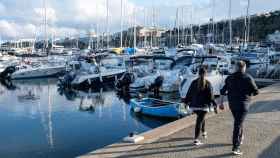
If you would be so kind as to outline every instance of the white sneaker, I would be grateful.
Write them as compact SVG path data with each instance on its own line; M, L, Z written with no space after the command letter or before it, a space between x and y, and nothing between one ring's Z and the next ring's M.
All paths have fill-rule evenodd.
M239 156L243 155L243 152L240 151L240 149L235 149L234 151L233 149L233 154Z
M199 146L204 144L200 141L200 140L197 139L194 141L194 145Z
M206 139L207 139L207 136L208 138L207 132L203 132L202 135L203 138Z

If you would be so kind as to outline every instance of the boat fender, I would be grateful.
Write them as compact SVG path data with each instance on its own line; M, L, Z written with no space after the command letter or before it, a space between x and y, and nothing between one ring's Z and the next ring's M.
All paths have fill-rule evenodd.
M101 83L103 82L103 78L100 72L99 75L99 79Z
M91 85L91 81L92 80L88 79L88 84Z
M139 107L134 107L133 110L135 113L140 113L142 109Z

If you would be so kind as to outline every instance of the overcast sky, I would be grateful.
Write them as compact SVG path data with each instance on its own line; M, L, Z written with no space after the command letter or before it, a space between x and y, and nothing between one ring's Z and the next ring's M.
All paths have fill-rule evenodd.
M186 25L191 23L203 23L208 21L213 15L216 20L224 19L228 17L229 0L123 0L124 6L124 28L131 26L135 23L138 25L152 25L154 21L157 25L165 27L173 27L175 22L176 13L176 9L180 7L179 16L185 18L180 18L181 25ZM48 27L49 33L55 35L56 37L75 36L85 36L89 30L94 31L98 28L96 32L106 32L106 0L46 0L47 7ZM0 40L27 38L34 38L42 35L43 31L42 27L43 19L43 14L42 10L43 6L43 0L0 0ZM115 32L120 30L121 0L108 0L109 8L109 14L110 32ZM251 0L251 6L250 13L261 13L280 9L280 0ZM247 0L232 0L232 13L233 17L245 15L246 11ZM192 19L191 16L191 10L193 10Z

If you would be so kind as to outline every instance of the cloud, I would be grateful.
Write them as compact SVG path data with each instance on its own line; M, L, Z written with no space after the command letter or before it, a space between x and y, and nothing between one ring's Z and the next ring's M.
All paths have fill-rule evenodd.
M96 1L88 0L74 0L73 5L74 3L74 20L79 22L83 24L87 24L88 26L97 24L102 24L102 28L106 24L107 10L107 5L106 0L94 0ZM121 0L108 0L109 16L109 20L110 28L114 28L114 30L118 30L116 29L120 26L121 8ZM123 0L123 17L124 23L128 23L130 17L135 13L140 12L142 8L141 6L137 6L133 3L128 0Z
M106 32L106 16L107 12L106 5L106 0L47 0L47 12L49 32L54 32L58 36L75 36L80 33L85 35L88 30L95 29L97 23L99 26L99 32ZM204 23L208 21L212 15L212 4L213 0L123 0L124 6L124 28L132 26L134 19L132 14L136 14L136 21L138 25L144 24L144 12L146 12L146 23L148 26L152 25L153 19L156 19L156 24L159 26L174 26L176 14L176 8L184 6L192 6L194 9L193 19L191 19L187 8L185 14L180 18L185 20L185 24L196 23ZM33 37L42 35L43 12L42 1L40 0L0 0L0 35L2 39L9 38ZM121 13L120 9L121 5L121 0L108 0L109 4L109 16L110 32L120 31L120 17ZM250 13L262 12L272 10L279 9L280 1L278 0L251 0ZM228 4L229 0L215 0L215 20L225 19L228 15ZM234 18L246 14L245 6L247 5L247 0L232 0L233 13L232 14ZM155 18L153 17L152 10L153 8L157 10L157 14Z
M13 22L9 22L4 20L0 20L0 26L1 34L0 34L2 38L10 39L19 38L35 37L36 29L35 25L31 24L19 25L17 23Z
M3 39L11 39L30 38L35 38L40 39L44 37L44 31L42 27L37 27L33 24L18 24L14 22L9 22L4 20L0 20L0 28L1 32L0 33L0 37ZM87 32L73 28L63 27L48 27L48 37L54 37L58 38L67 37L71 37L75 36L76 37L82 34L83 35L87 34L85 33Z
M57 19L56 12L54 8L46 8L46 15L48 23L53 23L57 21ZM35 17L37 21L42 21L44 16L45 16L45 9L43 8L34 8Z

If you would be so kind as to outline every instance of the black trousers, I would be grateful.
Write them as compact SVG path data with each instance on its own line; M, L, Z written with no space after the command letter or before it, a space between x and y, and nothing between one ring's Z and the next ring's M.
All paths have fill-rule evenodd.
M243 126L246 116L248 112L243 110L235 110L231 109L232 114L234 118L234 124L232 140L234 150L235 149L240 147L243 135Z
M201 130L203 132L205 132L205 119L207 112L205 111L199 110L197 110L193 112L197 115L195 130L195 139L198 139L200 135Z

